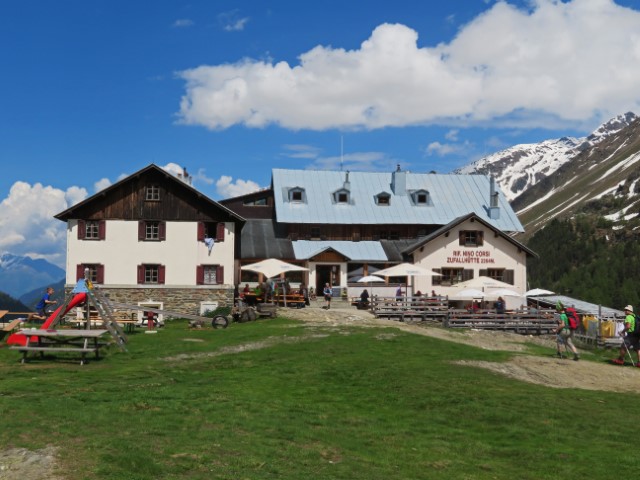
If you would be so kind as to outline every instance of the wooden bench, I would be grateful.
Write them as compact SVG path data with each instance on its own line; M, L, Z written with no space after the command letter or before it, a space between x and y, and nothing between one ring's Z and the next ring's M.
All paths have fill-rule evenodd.
M300 308L304 308L305 304L305 300L303 295L297 294L289 294L285 295L274 295L273 299L275 304L281 306L285 306L285 298L286 300L286 306L291 307Z
M98 340L109 331L105 330L75 330L67 329L55 330L33 329L24 329L19 332L24 335L26 339L26 345L14 345L9 348L18 351L22 353L21 363L26 364L29 352L38 352L43 359L45 352L60 353L80 353L81 357L80 361L80 365L84 365L87 361L86 356L89 353L94 353L96 359L99 358L99 352L101 347L107 345L107 342L102 342Z
M17 319L10 322L4 324L2 328L0 330L0 339L3 339L7 334L12 332L18 328L23 322L23 320L21 319Z

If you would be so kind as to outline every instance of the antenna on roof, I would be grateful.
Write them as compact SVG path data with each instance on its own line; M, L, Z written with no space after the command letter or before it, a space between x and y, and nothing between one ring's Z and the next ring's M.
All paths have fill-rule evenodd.
M343 134L341 134L341 148L340 165L340 171L344 170L343 169Z

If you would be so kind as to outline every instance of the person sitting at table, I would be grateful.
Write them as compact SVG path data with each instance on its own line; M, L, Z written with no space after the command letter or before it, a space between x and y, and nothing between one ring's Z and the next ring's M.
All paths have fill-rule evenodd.
M250 288L248 283L246 283L244 288L243 290L243 294L250 293Z
M367 290L368 289L364 289L360 295L360 297L357 308L360 309L367 309L369 306L369 294Z

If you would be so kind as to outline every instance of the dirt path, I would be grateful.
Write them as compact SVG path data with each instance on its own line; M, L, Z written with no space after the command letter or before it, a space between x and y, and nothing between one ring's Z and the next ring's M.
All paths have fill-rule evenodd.
M310 326L332 326L339 327L345 325L368 327L392 327L409 332L474 346L482 349L523 352L504 363L459 361L458 364L471 365L488 369L511 378L555 388L575 388L607 391L640 393L640 369L610 365L605 363L586 361L591 354L587 351L582 353L583 360L577 362L567 359L562 360L551 356L555 350L555 339L551 337L526 336L502 332L473 330L453 331L421 324L407 324L391 320L378 319L366 311L361 311L350 308L334 308L327 310L316 308L303 309L279 309L279 315L299 320ZM549 357L526 355L527 345L533 343L549 348Z

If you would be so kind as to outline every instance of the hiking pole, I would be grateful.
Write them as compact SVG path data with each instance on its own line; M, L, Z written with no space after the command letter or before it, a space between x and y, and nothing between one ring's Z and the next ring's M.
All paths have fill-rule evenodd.
M634 362L631 354L626 344L624 337L622 339L622 344L624 347L630 359L632 367L636 363Z

